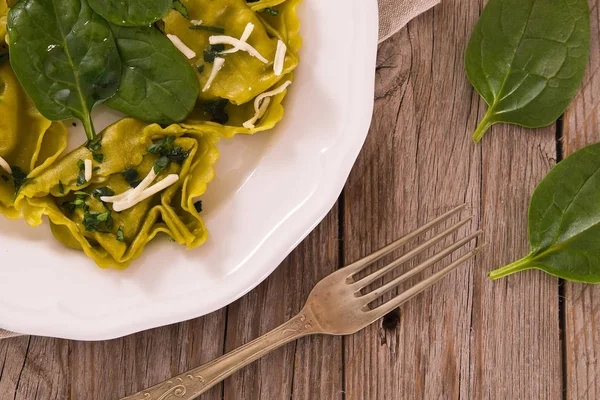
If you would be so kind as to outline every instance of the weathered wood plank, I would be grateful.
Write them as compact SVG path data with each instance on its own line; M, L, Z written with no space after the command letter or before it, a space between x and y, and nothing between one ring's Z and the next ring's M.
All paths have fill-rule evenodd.
M229 307L226 347L229 351L265 333L291 318L301 309L309 293L317 282L337 268L339 247L338 243L337 206L332 211L319 226L286 260L267 280L251 293ZM233 400L244 399L286 400L291 398L296 399L341 399L342 385L342 353L341 338L317 336L303 339L279 349L234 375L225 382L224 398Z
M565 337L566 393L568 399L596 399L600 397L600 313L600 286L566 282L565 287ZM600 51L600 21L599 0L590 0L592 49L591 56L583 86L564 117L563 136L563 151L565 156L587 145L600 141Z
M223 350L225 319L225 309L205 317L179 324L152 330L112 341L98 342L80 342L34 337L17 338L0 341L0 385L0 400L45 400L84 399L95 400L116 399L137 391L219 356ZM205 395L205 399L221 399L222 387L218 385Z
M347 185L345 202L345 230L346 262L350 262L375 250L454 206L466 202L473 206L471 211L477 213L479 201L479 150L470 142L469 131L475 122L470 89L462 71L462 54L468 33L465 25L476 18L476 12L463 4L445 2L442 6L419 17L393 39L380 47L376 115L369 137ZM468 355L463 348L468 348L471 305L471 262L431 289L403 306L399 324L375 325L346 340L346 393L348 399L376 399L457 398L461 379L468 376ZM474 231L475 221L468 229Z
M554 398L561 393L561 379L557 281L538 273L498 282L490 282L485 273L503 262L509 261L527 248L526 213L530 192L552 164L555 154L554 127L533 133L517 127L496 128L481 145L471 144L470 135L483 112L483 105L466 81L463 68L464 49L479 12L478 5L448 1L410 23L408 28L380 48L376 117L368 139L346 189L345 226L346 261L350 262L372 251L454 205L467 201L480 222L492 249L442 282L433 289L404 306L399 326L389 332L376 325L346 340L346 391L348 399L451 398Z

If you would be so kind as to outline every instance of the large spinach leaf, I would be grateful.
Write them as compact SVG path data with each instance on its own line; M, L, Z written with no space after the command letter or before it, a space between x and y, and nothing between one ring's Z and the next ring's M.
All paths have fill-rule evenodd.
M88 0L93 10L112 23L121 26L147 26L163 17L171 8L173 4L173 0Z
M154 27L120 27L112 25L113 30L124 67L120 87L116 95L107 102L108 106L145 121L166 124L183 120L194 108L199 91L199 85L196 73L188 61L166 36Z
M473 136L476 142L480 140L487 129L495 123L501 122L517 124L527 127L539 127L551 124L562 114L571 101L582 81L590 50L590 33L588 0L489 0L474 30L466 51L466 72L471 83L488 104L488 110Z
M33 101L37 109L49 120L61 120L75 117L82 121L89 140L96 138L90 115L91 110L95 104L112 96L118 88L121 74L121 64L118 52L108 23L92 11L85 0L22 0L13 7L8 16L7 24L10 41L10 62L21 84Z
M519 271L534 268L543 270L555 276L575 281L600 283L600 143L587 147L572 154L553 168L536 188L532 197L529 210L529 230L531 253L523 259L490 273L490 278L495 279Z

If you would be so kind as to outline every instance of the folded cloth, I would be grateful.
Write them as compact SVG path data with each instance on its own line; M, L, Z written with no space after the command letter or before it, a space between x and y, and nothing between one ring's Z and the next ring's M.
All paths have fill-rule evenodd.
M422 13L439 3L441 0L379 0L379 37L380 43L384 41L396 33L412 19Z
M380 43L384 41L400 30L403 27L412 19L440 2L440 0L379 0L379 17L380 21L379 32ZM21 335L19 334L0 329L0 340Z

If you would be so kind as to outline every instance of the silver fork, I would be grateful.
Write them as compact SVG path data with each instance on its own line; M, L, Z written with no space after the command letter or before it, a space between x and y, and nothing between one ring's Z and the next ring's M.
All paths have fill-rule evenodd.
M180 400L188 400L193 399L235 372L284 344L304 336L314 334L347 335L355 333L381 318L442 278L465 261L475 256L485 245L480 246L468 252L442 269L397 295L390 300L380 305L372 305L376 301L381 300L383 295L394 289L403 282L455 252L480 235L483 231L478 231L452 244L410 270L381 286L367 293L363 292L382 277L404 263L431 247L469 222L471 217L465 219L451 226L389 264L363 277L357 276L376 261L433 228L439 225L461 211L467 205L461 205L374 253L331 274L320 281L311 292L303 309L294 317L279 327L264 335L217 359L121 400L163 400L173 398Z

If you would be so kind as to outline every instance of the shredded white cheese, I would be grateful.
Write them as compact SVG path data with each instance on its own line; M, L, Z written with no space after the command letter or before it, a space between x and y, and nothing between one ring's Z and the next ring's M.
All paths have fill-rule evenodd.
M177 48L180 52L181 52L189 59L196 57L196 53L182 42L180 38L177 36L172 34L168 34L166 35Z
M255 98L254 105L255 113L253 117L249 120L244 123L243 126L248 129L253 129L256 121L262 117L265 113L268 106L270 102L270 97L277 95L283 92L292 82L288 80L284 83L275 89L261 94Z
M203 88L202 91L203 92L207 91L210 87L218 73L221 69L225 63L225 59L220 57L215 57L213 64L213 66L209 78Z
M255 57L264 63L269 63L254 47L247 43L235 38L229 36L221 35L216 36L209 36L209 42L211 45L220 44L225 44L230 45L240 50L248 52L251 56Z
M284 65L285 57L287 51L287 47L283 41L279 40L278 40L276 52L273 66L275 75L278 76L282 75Z
M84 160L84 175L86 182L90 182L92 178L93 169L92 168L92 161L91 159L88 159Z
M12 174L12 169L8 163L4 158L0 157L0 168L4 169L7 173Z
M251 34L252 33L255 26L251 23L248 23L245 28L244 32L240 38L240 42L246 43ZM219 54L227 54L234 53L240 50L241 50L237 45L232 48L224 51Z
M137 187L128 190L118 195L112 196L104 196L99 199L104 202L109 202L114 203L139 196L144 190L150 186L157 176L153 167L145 178L139 183Z
M113 210L116 212L120 212L132 207L146 199L167 188L175 183L179 180L179 176L176 174L170 174L164 178L164 179L141 192L141 194L136 197L130 197L124 200L117 202L113 203Z
M275 96L283 92L292 82L288 80L284 83L275 89L272 90L268 92L265 92L256 97L254 104L255 112L258 113L260 109L260 106L262 102L265 98Z
M271 98L265 98L261 105L258 112L255 112L254 116L249 120L243 123L243 127L249 129L254 129L255 127L255 123L265 114L268 107L271 101Z
M154 181L157 176L153 167L148 174L136 188L129 189L121 194L112 196L104 196L99 199L106 203L113 203L113 210L116 212L120 212L132 207L144 200L165 189L178 181L179 177L177 174L170 174L162 180L154 185L150 186Z
M139 184L136 188L132 189L131 194L130 192L129 198L135 198L138 196L153 183L157 176L157 175L152 167L150 171L147 175Z
M125 199L129 198L130 195L133 190L134 189L128 189L128 190L118 195L110 196L104 196L100 197L100 201L107 203L114 203L125 200Z
M203 21L201 20L190 20L190 23L193 25L202 25L203 23Z

